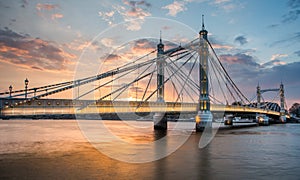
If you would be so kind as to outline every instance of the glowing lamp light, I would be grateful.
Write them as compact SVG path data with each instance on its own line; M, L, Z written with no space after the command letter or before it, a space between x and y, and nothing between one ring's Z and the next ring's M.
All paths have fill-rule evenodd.
M197 115L195 118L196 123L200 123L201 120L199 116Z

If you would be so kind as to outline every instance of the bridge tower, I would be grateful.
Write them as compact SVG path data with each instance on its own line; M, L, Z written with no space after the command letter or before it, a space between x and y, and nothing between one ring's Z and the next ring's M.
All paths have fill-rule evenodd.
M285 101L284 90L284 86L282 82L281 82L279 91L280 97L280 121L282 122L286 122L286 118L285 107Z
M157 58L156 62L157 66L157 89L158 87L157 96L157 102L162 103L164 103L164 68L165 64L164 53L164 44L162 43L161 34L160 37L160 41L158 45L157 46ZM161 112L156 112L154 115L153 119L154 123L154 129L159 130L166 130L167 128L167 120L165 116L165 113Z
M199 62L200 60L199 69L199 82L200 88L198 104L197 109L198 113L195 118L196 122L196 131L202 131L206 128L211 128L212 126L212 114L210 110L209 86L209 81L208 74L209 76L208 70L209 72L208 63L208 57L209 53L208 48L208 40L207 38L208 32L205 28L204 23L204 17L202 14L202 29L199 33L200 46L199 49Z
M259 85L258 83L257 90L257 108L260 108L261 98L261 90Z

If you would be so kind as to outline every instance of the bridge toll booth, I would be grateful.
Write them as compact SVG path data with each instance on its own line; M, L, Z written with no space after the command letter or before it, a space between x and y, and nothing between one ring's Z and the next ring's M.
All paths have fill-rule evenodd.
M157 95L157 102L165 104L164 97L164 68L165 64L164 53L164 45L162 42L162 40L160 36L160 41L158 45L157 46L157 58L156 62L157 68L157 90L158 88ZM154 129L157 130L166 130L167 128L167 118L163 112L155 112L154 116L153 117L154 125Z
M200 40L199 49L199 59L200 63L199 68L199 80L200 90L199 95L198 108L197 109L198 113L195 118L196 122L196 131L202 132L206 128L212 128L212 114L210 110L209 86L209 81L208 74L209 76L208 59L209 54L208 47L208 38L207 40L208 31L205 30L203 15L202 16L202 29L199 33L199 42Z

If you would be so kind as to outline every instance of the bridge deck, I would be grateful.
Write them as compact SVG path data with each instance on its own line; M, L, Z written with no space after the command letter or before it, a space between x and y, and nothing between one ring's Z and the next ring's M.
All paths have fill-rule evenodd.
M78 100L74 101L70 99L41 99L29 102L28 102L23 99L0 99L1 111L2 116L30 115L55 114L74 114L117 113L128 113L165 112L170 113L175 112L196 113L197 103L180 103L168 102L164 103L152 102L126 101L102 101L95 103L95 101L89 100ZM226 105L219 105L211 104L211 112L243 113L258 113L272 115L276 116L280 116L279 112L268 110L249 107L242 106Z

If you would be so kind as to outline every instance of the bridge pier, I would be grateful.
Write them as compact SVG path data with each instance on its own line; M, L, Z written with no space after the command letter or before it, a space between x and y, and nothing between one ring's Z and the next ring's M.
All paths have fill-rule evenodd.
M196 132L202 132L205 130L203 129L209 128L207 129L212 129L212 121L213 117L211 112L209 111L199 111L197 115L196 116Z
M167 130L167 116L166 118L165 113L157 112L156 112L153 117L154 125L154 129L157 130Z

